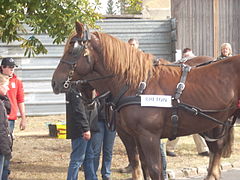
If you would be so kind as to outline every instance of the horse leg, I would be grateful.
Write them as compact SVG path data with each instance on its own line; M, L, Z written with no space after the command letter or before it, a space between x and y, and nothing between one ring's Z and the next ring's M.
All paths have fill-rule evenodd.
M140 143L136 141L138 149L139 155L141 162L142 171L143 171L144 180L151 180L148 168L147 167L146 161L144 155L144 154L141 147Z
M206 176L205 180L219 180L221 176L220 164L221 162L221 157L230 157L232 150L233 138L234 140L233 132L233 128L231 128L226 131L226 135L224 136L220 139L214 142L207 142L210 152L210 156L208 172L207 177ZM219 127L212 130L214 134L220 130L220 127Z
M209 164L207 177L203 180L219 180L221 175L220 166L221 155L221 151L215 152L213 153L210 149L209 147L210 153L210 155Z
M144 179L141 167L141 163L140 161L138 152L136 143L133 137L134 136L129 135L121 126L117 126L117 130L118 134L124 145L126 149L127 153L128 159L133 170L132 172L132 176L133 180L142 180Z
M148 175L148 172L152 180L163 180L162 169L162 165L160 151L160 141L159 137L149 132L145 133L138 133L142 135L139 135L137 141L138 139L139 147L138 145L139 153L141 150L140 156L142 165L143 164L147 167L146 170L146 175Z

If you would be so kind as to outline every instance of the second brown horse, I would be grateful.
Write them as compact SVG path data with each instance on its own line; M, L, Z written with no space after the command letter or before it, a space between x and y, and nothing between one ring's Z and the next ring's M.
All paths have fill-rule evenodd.
M53 89L56 94L67 91L64 85L71 79L94 80L90 82L91 86L101 93L110 91L113 97L117 97L126 84L130 87L122 97L135 96L140 81L147 81L147 86L143 94L156 95L174 95L176 88L181 76L181 68L163 65L153 66L153 56L132 48L127 44L109 35L99 32L95 32L88 35L82 23L76 23L76 33L72 35L66 45L64 54L52 78L52 85ZM206 110L207 114L225 124L232 115L238 110L237 105L240 95L240 56L235 56L228 59L197 68L193 68L188 74L183 93L180 98L180 102ZM137 160L137 150L139 153L142 165L145 170L145 178L149 174L152 180L162 180L161 165L161 159L159 151L159 140L162 138L167 138L172 136L173 125L171 121L172 108L141 107L140 105L129 105L123 107L117 114L117 126L133 138L138 148L133 144L126 148L131 149L133 153L131 160L133 168L133 179L140 179L140 165ZM221 125L206 118L178 109L179 122L177 130L177 136L181 136L204 132L212 138L219 137L219 133ZM229 131L232 126L225 125L226 135L219 140L211 142L207 142L210 152L210 158L208 172L206 180L220 180L220 160L223 154L224 150L230 151L230 141L231 137Z

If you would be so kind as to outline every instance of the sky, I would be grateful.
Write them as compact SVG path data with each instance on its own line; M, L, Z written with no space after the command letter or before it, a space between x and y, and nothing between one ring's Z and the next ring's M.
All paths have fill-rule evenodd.
M106 14L107 8L107 6L108 0L99 0L99 1L101 4L101 8L99 8L98 12L102 14ZM94 0L90 0L90 2L94 2ZM114 0L115 2L118 0Z

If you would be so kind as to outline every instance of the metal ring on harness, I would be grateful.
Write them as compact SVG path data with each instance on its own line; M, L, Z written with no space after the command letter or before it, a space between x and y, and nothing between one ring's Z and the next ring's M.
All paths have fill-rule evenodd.
M141 83L140 81L137 91L136 96L138 96L143 93L143 92L146 88L147 85L146 82L142 81Z
M182 90L186 89L185 88L185 84L182 82L180 82L178 83L176 88L178 89L178 88Z
M70 85L70 78L68 78L64 83L63 85L65 89L68 89Z

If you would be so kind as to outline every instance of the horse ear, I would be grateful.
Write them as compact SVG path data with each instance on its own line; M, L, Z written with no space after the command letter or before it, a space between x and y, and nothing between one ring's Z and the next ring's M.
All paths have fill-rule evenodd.
M84 25L82 23L78 22L76 22L75 25L76 33L82 38L84 31Z

